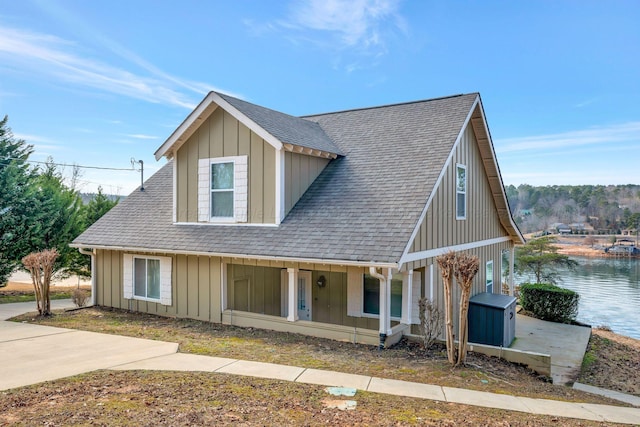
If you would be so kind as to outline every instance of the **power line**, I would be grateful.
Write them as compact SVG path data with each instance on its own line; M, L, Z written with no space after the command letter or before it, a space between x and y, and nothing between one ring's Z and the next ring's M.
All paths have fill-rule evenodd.
M138 172L133 168L121 168L107 167L93 166L73 164L69 164L50 162L45 161L27 160L18 158L8 157L3 157L0 161L5 160L13 160L20 161L28 163L47 164L51 165L67 167L75 167L87 169L109 170L118 171L129 171Z

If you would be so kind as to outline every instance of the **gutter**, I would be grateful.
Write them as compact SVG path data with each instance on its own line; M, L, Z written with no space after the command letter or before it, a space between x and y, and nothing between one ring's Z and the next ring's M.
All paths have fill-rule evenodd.
M279 262L291 262L311 264L336 265L362 267L369 267L373 264L379 268L399 269L398 263L391 262L361 261L355 261L335 259L311 258L303 258L261 255L215 252L196 251L184 250L177 250L162 248L150 248L138 247L116 246L72 243L68 246L80 249L82 247L90 246L94 249L100 249L139 253L158 253L182 255L189 255L215 257L234 259L250 259Z
M96 302L96 288L95 265L95 258L96 252L94 248L90 250L80 247L77 248L81 254L91 256L91 293L90 306L94 306Z
M386 293L387 283L387 278L383 275L377 272L377 268L370 265L369 270L369 275L379 280L380 284L380 291L382 296L382 292ZM383 350L385 347L385 343L387 336L386 329L385 332L380 332L379 337L380 338L379 345L379 350ZM386 307L383 308L388 311L390 303L389 299L385 295ZM382 323L383 318L382 309L383 307L380 307L380 313L379 322ZM382 331L383 325L379 325L379 330ZM386 313L383 317L387 317Z

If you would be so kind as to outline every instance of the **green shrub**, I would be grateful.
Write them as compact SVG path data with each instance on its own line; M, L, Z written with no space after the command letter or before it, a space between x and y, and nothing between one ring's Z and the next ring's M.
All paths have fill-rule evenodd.
M537 317L544 320L563 323L570 323L575 320L578 312L578 308L579 294L574 291L545 283L527 283L520 286L520 303L524 309L531 312Z

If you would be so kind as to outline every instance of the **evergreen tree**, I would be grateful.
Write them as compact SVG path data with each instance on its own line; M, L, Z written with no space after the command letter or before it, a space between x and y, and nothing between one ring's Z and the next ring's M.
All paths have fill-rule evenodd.
M530 240L524 245L516 247L515 262L515 272L521 274L533 274L537 283L544 283L557 284L559 277L558 268L563 267L573 268L577 266L577 262L562 254L557 253L558 249L553 243L555 242L555 237L549 236L545 236Z
M7 124L9 117L5 116L0 122L0 286L4 286L12 272L17 268L22 257L30 252L30 242L33 231L33 219L29 213L33 206L30 202L33 192L31 186L35 175L33 170L28 166L27 161L34 148L30 145L26 144L24 140L16 139Z

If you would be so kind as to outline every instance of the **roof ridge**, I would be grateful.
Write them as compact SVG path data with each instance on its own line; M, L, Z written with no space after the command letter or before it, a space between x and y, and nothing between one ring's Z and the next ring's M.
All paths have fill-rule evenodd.
M244 103L266 110L279 114L291 117L291 118L298 119L302 118L302 116L297 116L278 110L268 107L237 97L221 92L215 91L210 91L215 93L224 98L231 98Z
M470 93L463 93L452 95L419 100L409 101L387 104L380 105L368 107L362 107L336 111L321 113L304 115L298 117L304 119L313 117L330 115L335 114L340 114L350 112L369 110L398 106L414 104L441 100L465 96L472 95L479 95L479 92L472 92Z

